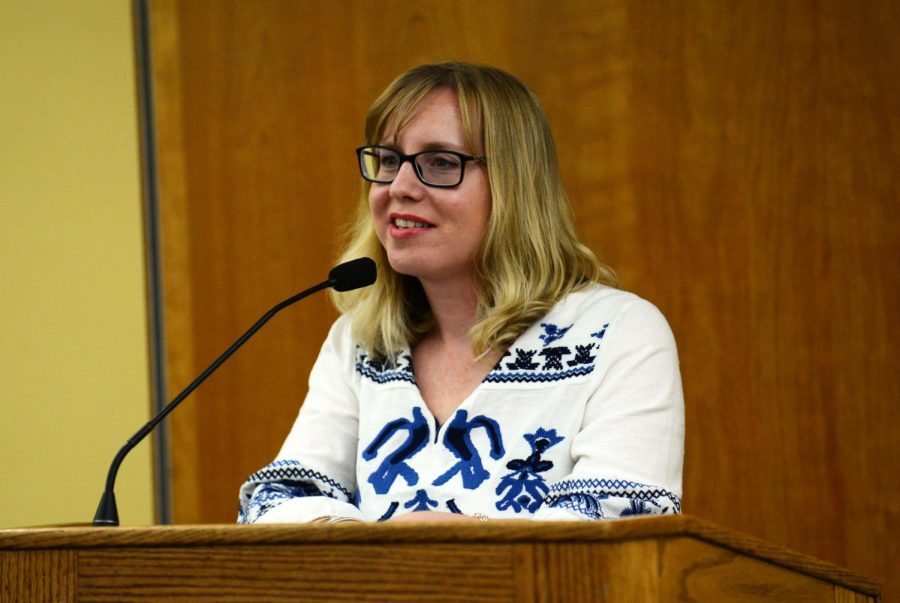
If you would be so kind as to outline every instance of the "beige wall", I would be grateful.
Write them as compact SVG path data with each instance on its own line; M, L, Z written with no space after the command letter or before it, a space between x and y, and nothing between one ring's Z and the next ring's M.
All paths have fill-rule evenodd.
M0 5L0 295L0 481L0 528L91 520L101 491L108 465L119 445L149 417L149 387L136 99L130 3L124 0L65 1L1 0ZM150 443L145 441L123 464L116 488L122 524L145 524L153 522Z

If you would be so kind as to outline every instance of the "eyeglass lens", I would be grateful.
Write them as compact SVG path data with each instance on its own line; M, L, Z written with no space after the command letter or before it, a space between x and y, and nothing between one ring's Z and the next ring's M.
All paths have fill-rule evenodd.
M463 159L454 153L443 151L428 151L416 154L413 157L417 174L424 183L439 186L455 186L462 181ZM364 178L381 183L390 183L395 179L403 163L401 156L394 150L376 147L366 147L360 154Z

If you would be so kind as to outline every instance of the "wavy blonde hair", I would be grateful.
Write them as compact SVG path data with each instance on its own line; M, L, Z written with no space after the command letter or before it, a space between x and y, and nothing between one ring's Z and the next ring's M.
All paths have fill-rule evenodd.
M412 117L416 105L433 89L446 88L456 91L460 107L463 130L469 153L477 156L483 146L493 202L486 234L476 258L478 282L476 323L470 333L474 353L479 357L495 350L503 350L566 295L595 281L618 287L617 275L577 239L572 210L562 184L555 147L547 118L537 97L514 76L492 67L455 62L419 66L397 77L372 104L365 123L365 144L379 144L391 119L399 132ZM373 355L390 358L407 344L411 346L433 326L433 317L419 280L394 272L374 231L368 200L370 184L364 181L355 218L347 230L348 241L340 261L368 255L376 262L379 277L374 285L351 293L331 294L337 309L351 317L353 337Z

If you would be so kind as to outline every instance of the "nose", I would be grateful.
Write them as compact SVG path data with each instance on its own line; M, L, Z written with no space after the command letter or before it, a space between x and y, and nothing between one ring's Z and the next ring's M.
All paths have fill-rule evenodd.
M417 200L421 199L424 186L419 179L415 171L415 168L411 161L404 161L401 165L394 180L390 185L390 196L397 198L408 198L413 200Z

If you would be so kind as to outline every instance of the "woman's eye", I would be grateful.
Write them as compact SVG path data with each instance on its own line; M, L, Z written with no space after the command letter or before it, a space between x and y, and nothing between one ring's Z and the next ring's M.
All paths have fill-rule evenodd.
M448 154L435 154L430 157L428 163L429 168L445 170L457 169L459 166L459 161L456 156Z
M385 154L380 157L380 163L382 167L387 168L392 168L396 167L399 163L399 159L396 155L392 154Z

